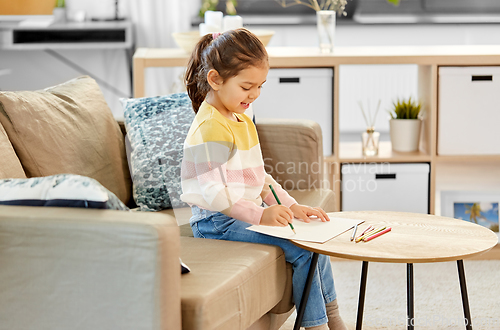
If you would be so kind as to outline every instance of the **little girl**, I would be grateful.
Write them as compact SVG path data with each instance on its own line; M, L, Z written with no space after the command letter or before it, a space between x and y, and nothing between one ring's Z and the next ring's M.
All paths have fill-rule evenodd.
M298 204L270 175L266 174L256 129L252 121L244 112L259 96L269 70L268 56L264 46L257 37L246 29L238 29L219 34L208 34L201 38L190 59L186 74L187 90L196 115L185 141L182 168L182 200L191 205L193 215L190 222L195 237L259 243L277 245L284 251L286 261L293 265L293 298L296 304L300 302L313 253L296 246L287 240L245 230L249 225L287 226L295 216L309 223L309 216L316 216L323 221L330 221L322 208L314 208ZM347 329L339 315L332 271L329 257L320 254L302 324L304 328L318 330L328 329L332 330ZM282 204L278 205L268 185L273 186Z

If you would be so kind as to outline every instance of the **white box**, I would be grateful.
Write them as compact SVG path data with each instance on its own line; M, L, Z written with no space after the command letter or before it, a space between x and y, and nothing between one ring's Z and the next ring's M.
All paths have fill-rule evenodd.
M429 179L430 167L428 163L403 164L385 163L373 163L365 164L346 164L342 165L342 211L358 211L369 210L410 212L427 214L429 211Z
M253 109L256 118L280 118L307 119L315 121L321 126L323 138L323 149L325 155L332 155L333 130L332 132L333 112L332 102L333 94L333 69L329 68L314 68L310 69L270 69L267 79L260 96L254 103Z
M500 154L500 67L439 67L438 120L438 155L485 155Z

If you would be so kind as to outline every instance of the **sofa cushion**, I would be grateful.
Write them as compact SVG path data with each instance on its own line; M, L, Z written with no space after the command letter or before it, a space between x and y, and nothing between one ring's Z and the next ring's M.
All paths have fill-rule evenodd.
M21 164L3 127L0 122L0 179L11 178L26 178L24 171Z
M26 179L8 179L0 180L0 205L44 206L61 207L73 207L124 210L129 210L114 194L105 188L96 180L83 176L68 174L62 174L46 177L37 177Z
M279 247L267 245L186 237L181 237L181 257L190 267L192 272L181 278L181 295L182 323L184 329L216 329L221 330L246 329L280 302L283 296L287 280L284 252Z
M187 92L158 97L150 97L134 99L122 99L126 129L130 150L130 163L133 182L133 194L136 204L144 211L156 211L173 207L178 208L188 206L179 199L182 192L180 174L184 141L195 115Z
M123 136L97 84L92 78L84 76L41 91L7 92L0 92L0 119L24 168L27 177L39 177L65 173L77 174L93 178L115 194L122 202L127 203L130 197L130 177L127 164Z

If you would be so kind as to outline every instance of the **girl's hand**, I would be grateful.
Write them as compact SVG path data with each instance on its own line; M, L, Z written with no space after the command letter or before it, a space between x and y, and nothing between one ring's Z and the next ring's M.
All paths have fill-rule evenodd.
M298 204L294 204L289 208L293 211L294 216L302 220L307 223L311 222L310 221L309 216L317 216L323 222L330 221L329 217L323 209L319 207L311 207L303 205Z
M262 217L260 221L260 225L273 226L285 226L292 222L293 217L293 213L288 207L281 205L276 204L264 209Z

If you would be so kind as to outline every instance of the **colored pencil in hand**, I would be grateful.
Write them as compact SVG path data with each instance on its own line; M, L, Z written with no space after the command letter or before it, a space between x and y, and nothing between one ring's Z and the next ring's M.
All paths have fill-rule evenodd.
M279 205L282 205L278 197L271 184L269 186L276 200ZM288 223L290 227L294 233L295 235L296 233L294 227L293 227L292 223Z

